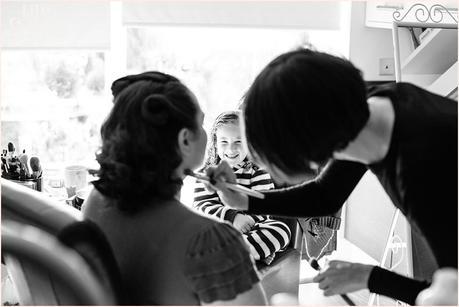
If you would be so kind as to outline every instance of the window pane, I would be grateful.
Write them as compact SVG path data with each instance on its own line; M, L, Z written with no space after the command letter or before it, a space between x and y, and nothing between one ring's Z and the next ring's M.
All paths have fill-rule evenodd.
M18 153L25 149L29 156L34 155L40 158L42 166L45 170L60 167L65 164L86 163L94 159L94 154L99 145L99 128L102 121L111 106L111 101L105 92L105 57L103 52L72 51L2 51L1 66L1 112L2 116L1 145L4 150L9 142L13 142Z
M174 75L183 81L196 95L206 115L205 127L209 128L214 118L222 111L236 108L242 97L255 77L268 62L281 53L288 51L300 46L312 46L319 50L325 51L336 54L343 54L343 47L335 42L341 42L340 31L312 31L289 29L222 28L212 27L133 27L127 29L127 68L129 73L137 73L148 70L158 70Z
M128 73L138 73L149 70L158 70L174 75L183 81L196 95L203 110L206 114L204 126L208 132L217 115L223 111L235 109L255 77L268 62L281 53L294 49L300 46L309 47L339 55L346 54L341 31L324 31L314 30L234 28L200 27L133 27L127 29L127 65ZM193 202L193 179L187 178L182 190L181 201L189 206Z

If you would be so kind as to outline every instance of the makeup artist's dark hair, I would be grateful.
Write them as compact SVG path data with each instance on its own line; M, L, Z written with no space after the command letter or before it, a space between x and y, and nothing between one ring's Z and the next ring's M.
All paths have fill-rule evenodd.
M187 87L174 77L160 72L146 72L141 74L127 76L114 81L111 88L114 96L114 106L101 128L102 147L96 158L100 165L99 178L94 184L95 188L106 196L115 200L118 208L124 211L136 211L154 198L169 199L174 197L181 187L183 181L172 178L173 171L178 167L182 160L177 145L177 135L182 128L188 128L194 131L198 128L196 120L198 108L194 96Z
M287 174L311 173L309 166L310 161L323 164L332 156L333 152L343 149L356 137L369 118L366 87L360 71L348 60L324 53L305 49L300 49L280 55L268 64L256 78L246 95L242 106L248 147L252 155L268 166L273 164Z

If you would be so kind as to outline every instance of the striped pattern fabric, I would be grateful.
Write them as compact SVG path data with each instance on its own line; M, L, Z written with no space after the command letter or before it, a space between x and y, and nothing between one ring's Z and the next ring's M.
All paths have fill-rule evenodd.
M285 223L276 220L267 215L250 215L255 221L254 227L248 232L243 234L244 239L248 245L253 256L257 260L261 260L286 247L290 241L291 235L291 231ZM224 205L221 201L217 193L212 193L207 190L202 182L197 181L195 186L193 207L206 215L221 221L226 221L232 224L237 213L247 214L247 213L230 208ZM257 191L269 190L274 188L273 181L268 173L249 162L246 162L233 169L237 178L237 183Z

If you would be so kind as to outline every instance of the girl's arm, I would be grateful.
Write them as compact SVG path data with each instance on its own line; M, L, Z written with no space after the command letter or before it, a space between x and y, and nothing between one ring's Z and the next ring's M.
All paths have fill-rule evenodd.
M340 209L361 178L367 170L366 165L356 162L332 160L324 169L317 178L299 185L292 187L264 192L265 199L260 199L249 197L248 207L249 213L260 214L269 214L281 216L306 217L332 215Z
M221 220L226 220L232 223L238 211L224 205L221 201L217 193L208 191L203 183L198 181L195 186L194 195L193 207L206 214L217 218Z
M275 188L274 183L270 175L265 170L261 169L257 169L253 174L250 180L250 188L253 190L259 191L263 191L270 190Z
M254 170L252 176L250 180L250 184L249 188L256 191L265 191L274 189L275 187L274 183L269 173L268 174L265 170L257 168L259 169ZM258 222L266 220L269 216L267 215L255 215L253 214L252 216L255 220L255 222Z

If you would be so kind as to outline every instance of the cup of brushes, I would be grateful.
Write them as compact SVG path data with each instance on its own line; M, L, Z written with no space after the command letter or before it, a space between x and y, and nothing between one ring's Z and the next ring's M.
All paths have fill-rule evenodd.
M42 191L42 169L39 158L35 156L29 158L24 149L21 154L17 155L15 147L13 143L9 142L8 145L8 150L4 149L1 155L1 177L10 180L14 181L33 188L39 191ZM32 186L28 184L33 183Z

